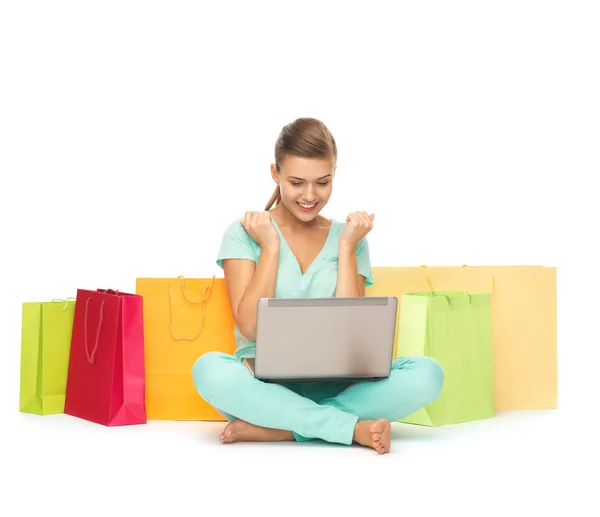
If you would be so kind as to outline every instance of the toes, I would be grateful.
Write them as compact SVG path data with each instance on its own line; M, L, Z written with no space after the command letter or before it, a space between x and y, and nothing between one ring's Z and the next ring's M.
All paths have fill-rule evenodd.
M380 442L373 442L373 448L380 454L384 453L385 451L385 449L382 443Z
M369 430L371 434L371 447L379 454L383 454L389 451L390 445L390 437L389 437L391 426L390 422L384 419L380 419L371 423Z
M235 435L236 427L234 422L232 422L228 424L220 435L220 441L223 443L230 443L234 441L235 439Z
M384 431L386 427L387 421L383 420L376 420L370 427L369 431L372 433L382 434Z
M373 434L381 434L383 431L383 426L378 422L373 423L369 429L369 431Z

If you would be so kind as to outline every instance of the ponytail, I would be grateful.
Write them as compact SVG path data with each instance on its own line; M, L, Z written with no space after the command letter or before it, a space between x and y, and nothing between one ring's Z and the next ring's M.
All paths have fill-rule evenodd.
M270 199L265 207L265 211L269 211L274 205L276 206L281 200L281 194L279 185L278 185L272 195Z

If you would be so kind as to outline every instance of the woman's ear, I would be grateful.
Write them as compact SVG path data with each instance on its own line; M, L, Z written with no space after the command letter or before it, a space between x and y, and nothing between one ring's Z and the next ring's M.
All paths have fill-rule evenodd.
M272 163L274 164L271 164L271 175L275 183L279 184L279 173L277 170L276 164Z

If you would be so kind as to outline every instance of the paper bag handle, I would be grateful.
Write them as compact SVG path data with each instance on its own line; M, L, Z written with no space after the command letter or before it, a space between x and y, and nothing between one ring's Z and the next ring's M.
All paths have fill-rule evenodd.
M441 296L445 297L450 306L451 302L450 296L443 292L437 292L432 290L431 293L432 296ZM472 302L472 297L470 293L465 291L454 291L457 293L464 294L468 296L469 298L469 304L473 303Z
M97 293L98 292L105 294L120 296L119 290L107 289L97 289Z
M490 299L493 299L495 291L495 276L493 275L491 276L492 282L491 291L490 295ZM425 278L429 285L432 292L436 291L435 290L431 281L428 277L425 277ZM429 266L423 265L419 267L426 268ZM461 266L463 268L468 267L466 264Z
M72 297L68 297L66 300L62 299L56 299L56 298L52 300L52 303L60 302L64 302L65 304L65 305L62 310L63 312L67 309L69 302L75 301L76 299Z
M172 298L171 287L168 285L169 303L169 329L172 339L176 341L187 341L192 342L199 338L203 330L206 313L206 307L205 303L211 295L215 280L215 276L212 277L212 283L204 288L201 300L193 300L188 295L185 286L185 280L183 276L178 276L182 279L181 284L183 294L186 300L193 304L200 304L202 308L202 317L200 329L196 335L192 337L175 336L173 331L172 318Z
M87 328L88 320L88 313L89 303L92 297L88 297L86 301L84 320L84 336L85 350L88 362L91 364L93 364L95 360L95 355L98 347L99 341L100 332L103 320L104 306L106 302L105 300L102 301L100 311L100 315L96 335L94 347L91 353L89 352L88 339L88 332Z

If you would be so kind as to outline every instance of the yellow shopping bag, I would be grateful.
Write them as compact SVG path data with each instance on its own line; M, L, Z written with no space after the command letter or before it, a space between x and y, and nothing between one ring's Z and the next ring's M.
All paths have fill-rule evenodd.
M180 278L137 278L135 292L143 297L146 377L146 407L148 420L192 420L225 421L224 417L199 396L195 389L192 378L192 368L198 357L210 351L219 351L233 355L236 348L233 332L235 325L224 279L188 279Z
M494 373L494 402L496 410L543 409L557 408L557 323L556 268L537 266L464 266L460 267L387 267L373 268L374 285L367 288L367 296L396 296L399 300L398 312L401 310L401 295L412 291L433 290L437 291L458 290L473 293L490 293L491 297Z

